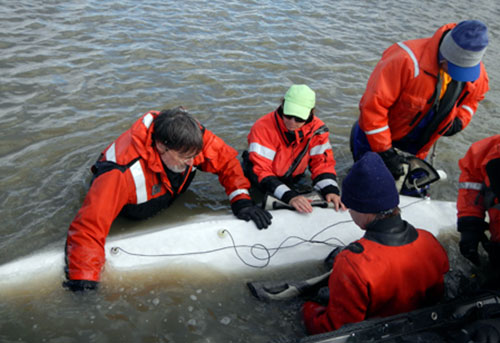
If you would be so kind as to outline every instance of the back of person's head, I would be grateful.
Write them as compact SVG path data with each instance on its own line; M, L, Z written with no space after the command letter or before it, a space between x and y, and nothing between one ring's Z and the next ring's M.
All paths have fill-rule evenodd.
M373 152L366 152L353 166L343 181L342 186L342 193L341 200L348 208L361 213L367 213L376 214L396 208L399 203L399 194L397 190L393 176L387 168L379 155Z
M168 149L174 150L180 153L197 153L201 151L203 146L203 138L199 123L182 107L177 107L177 108L162 110L153 122L154 126L152 136L155 141L163 143Z

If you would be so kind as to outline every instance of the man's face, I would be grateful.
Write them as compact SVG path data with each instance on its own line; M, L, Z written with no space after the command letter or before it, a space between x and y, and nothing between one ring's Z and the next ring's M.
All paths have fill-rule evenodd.
M177 151L167 148L164 144L159 142L154 142L162 161L166 166L170 170L176 173L181 173L185 171L186 167L194 165L193 164L194 159L198 153L194 151L187 154L182 154Z

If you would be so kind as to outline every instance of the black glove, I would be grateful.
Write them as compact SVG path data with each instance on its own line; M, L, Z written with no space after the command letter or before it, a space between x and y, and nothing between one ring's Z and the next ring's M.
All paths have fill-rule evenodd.
M469 260L474 264L478 266L480 265L480 261L478 251L478 245L482 238L483 233L474 231L466 231L461 233L461 238L459 243L460 251L463 256Z
M479 242L487 242L488 240L484 234L484 231L488 229L488 225L482 218L471 216L466 216L458 218L457 225L457 229L461 234L461 238L459 244L461 254L468 259L473 263L478 266L480 265L480 261L478 252L478 248Z
M266 210L254 205L252 201L246 199L242 199L235 202L231 205L234 215L238 218L246 221L253 220L259 230L267 228L271 223L272 215Z
M462 121L457 117L456 117L448 129L443 135L446 136L452 136L461 131L462 131L463 127Z
M380 156L383 160L386 166L389 170L393 176L396 181L404 174L403 162L405 161L404 158L395 151L393 147L387 150L379 153Z
M493 319L479 320L465 327L462 331L467 334L468 342L487 343L500 342L500 318L491 318Z
M67 288L72 291L75 292L83 292L89 290L93 290L97 289L98 285L98 282L94 281L84 280L70 280L63 282L63 287Z
M493 242L484 237L482 244L484 248L487 252L489 257L490 264L496 269L500 269L500 242Z

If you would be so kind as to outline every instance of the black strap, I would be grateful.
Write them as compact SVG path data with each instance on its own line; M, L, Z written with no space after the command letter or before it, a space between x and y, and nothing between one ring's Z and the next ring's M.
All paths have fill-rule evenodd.
M427 113L423 116L422 120L434 110L434 116L430 121L423 129L419 128L419 123L417 123L410 133L398 141L393 142L393 146L397 147L405 151L411 146L418 151L429 142L430 138L436 131L438 127L446 118L455 105L464 87L465 83L454 80L450 82L442 99L439 98L442 81L440 76L438 76L437 84L433 96L433 104ZM417 138L415 138L416 134L415 135L416 130L421 130Z
M464 82L459 82L453 79L448 86L445 94L442 99L435 104L431 110L435 109L434 117L421 134L419 138L416 143L419 149L429 142L431 135L436 131L438 127L446 118L454 106L459 96L462 91L464 86Z
M99 159L91 168L91 170L94 175L92 181L97 177L103 174L112 170L117 169L121 171L121 172L125 172L128 169L136 162L141 158L139 157L138 157L134 159L125 165L117 164L116 162L108 161L107 160L101 161L102 153Z
M280 134L282 138L285 143L288 141L284 133L280 128L280 126L278 118L279 112L278 114L279 109L274 112L274 117L276 124L277 129Z
M288 171L284 174L283 179L288 179L292 174L298 166L308 150L310 142L315 135L318 135L329 131L329 129L324 125L323 125L317 129L311 136L308 140L305 147L303 149L295 159Z

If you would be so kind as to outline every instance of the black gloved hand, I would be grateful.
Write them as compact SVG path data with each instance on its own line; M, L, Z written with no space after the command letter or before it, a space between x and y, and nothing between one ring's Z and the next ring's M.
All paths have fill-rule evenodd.
M484 247L484 243L488 241L484 233L484 231L488 229L488 225L482 218L471 216L467 216L458 218L457 223L457 229L461 234L461 238L459 244L461 254L468 259L473 263L478 266L480 265L480 261L478 251L478 244L482 241Z
M391 148L387 150L379 153L380 156L391 173L396 181L404 174L403 162L405 161L403 156L399 155L394 149L395 148Z
M247 221L252 220L256 225L259 230L264 229L271 225L272 215L266 210L254 205L252 201L246 199L242 199L235 202L231 205L233 212L237 218Z
M98 282L94 281L86 280L70 280L63 282L63 287L67 288L72 291L75 292L83 292L89 290L93 290L97 289L98 285Z
M487 252L489 257L490 264L496 269L498 270L500 266L500 242L493 242L484 237L482 241L481 241L484 248Z
M466 231L461 233L461 238L459 244L461 254L475 265L480 266L480 261L478 251L478 245L481 240L483 235L483 231Z

